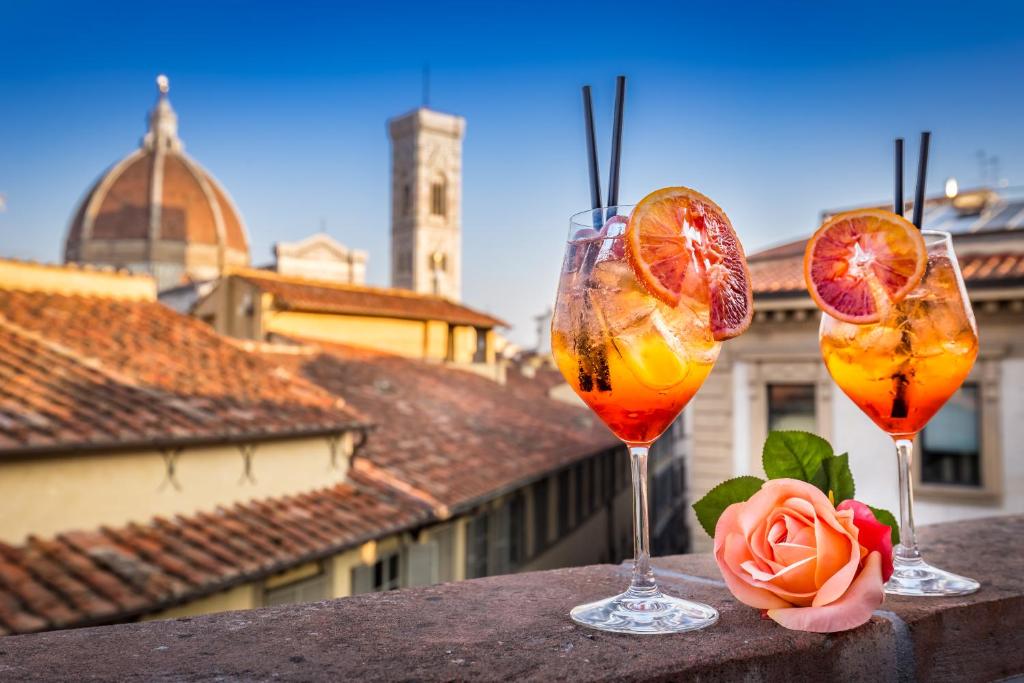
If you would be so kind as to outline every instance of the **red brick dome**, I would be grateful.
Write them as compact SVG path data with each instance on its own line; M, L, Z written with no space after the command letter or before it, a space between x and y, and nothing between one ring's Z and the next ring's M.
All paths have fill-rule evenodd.
M168 101L166 79L159 79L160 95L150 117L150 126L140 148L109 168L86 194L70 223L65 248L65 261L112 265L153 274L162 290L189 280L214 278L228 265L249 265L249 250L246 232L241 216L228 194L212 175L186 154L177 133L177 118Z

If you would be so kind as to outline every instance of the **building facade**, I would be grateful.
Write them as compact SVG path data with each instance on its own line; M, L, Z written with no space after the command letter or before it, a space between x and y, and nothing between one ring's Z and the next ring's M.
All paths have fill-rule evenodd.
M276 242L273 249L274 262L271 270L283 275L326 280L339 283L360 285L365 284L366 267L368 258L366 251L348 248L328 235L321 232L296 242Z

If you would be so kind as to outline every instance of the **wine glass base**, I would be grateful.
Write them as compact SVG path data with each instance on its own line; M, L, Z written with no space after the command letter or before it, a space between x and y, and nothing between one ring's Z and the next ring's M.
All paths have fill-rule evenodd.
M904 596L935 597L967 595L976 592L981 585L975 580L936 568L919 559L909 560L895 559L894 572L885 586L885 593Z
M713 608L704 604L667 596L657 590L650 592L628 592L596 602L580 605L571 610L570 616L577 624L604 631L632 634L663 634L683 632L707 627L718 621L719 613Z

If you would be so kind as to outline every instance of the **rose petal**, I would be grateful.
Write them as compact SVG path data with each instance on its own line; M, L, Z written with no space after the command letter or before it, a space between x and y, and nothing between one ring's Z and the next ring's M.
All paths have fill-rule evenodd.
M735 533L726 535L720 550L715 551L715 558L721 573L731 593L739 600L749 606L760 609L787 607L792 604L779 597L770 591L753 585L750 580L742 578L747 573L737 564L731 564L743 556L745 543L743 537ZM719 536L716 532L716 541Z
M893 551L890 527L878 521L869 507L858 501L851 499L843 502L836 508L840 510L852 510L854 517L853 522L858 530L857 540L868 552L877 551L881 553L883 581L888 581L893 571Z
M773 545L774 555L779 563L783 565L790 565L815 556L816 552L814 548L803 545L791 543L777 543Z
M767 616L788 629L825 633L829 633L852 629L865 623L870 619L872 612L880 606L884 597L881 570L881 560L879 552L872 552L868 557L862 570L850 586L849 590L839 599L826 606L816 607L768 609Z
M848 589L855 577L860 563L860 547L856 540L845 534L838 534L822 524L822 533L817 550L819 560L816 581L820 581L817 594L813 602L813 606L822 606L833 602L841 597ZM822 562L833 562L832 567L839 567L828 573L821 572Z

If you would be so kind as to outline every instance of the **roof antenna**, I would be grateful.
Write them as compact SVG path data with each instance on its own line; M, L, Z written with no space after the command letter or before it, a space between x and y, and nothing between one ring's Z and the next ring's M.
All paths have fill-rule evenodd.
M422 102L423 108L429 108L430 82L430 69L429 64L425 64L423 68Z

